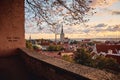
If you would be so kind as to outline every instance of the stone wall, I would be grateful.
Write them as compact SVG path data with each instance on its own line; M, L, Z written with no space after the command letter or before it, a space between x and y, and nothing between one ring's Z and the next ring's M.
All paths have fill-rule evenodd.
M0 0L0 56L4 56L13 54L14 52L15 54L16 48L25 47L24 32L24 0Z
M38 53L31 51L30 51L27 49L19 49L19 51L23 60L24 62L25 60L25 65L26 65L28 70L32 73L36 75L41 78L41 77L45 79L46 80L119 80L119 78L115 75L114 74L103 71L89 67L73 63L70 63L66 61L59 59L51 57Z

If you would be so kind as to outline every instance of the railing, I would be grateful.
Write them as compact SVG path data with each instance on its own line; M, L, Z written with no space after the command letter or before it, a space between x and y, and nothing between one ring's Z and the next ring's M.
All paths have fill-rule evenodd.
M19 49L19 51L23 60L25 61L25 64L29 70L31 72L39 77L43 77L47 80L92 80L90 79L95 80L117 80L117 78L114 74L110 73L104 71L89 67L73 63L70 63L66 61L60 59L54 58L47 56L46 56L42 54L31 51L25 48L21 48L23 49Z

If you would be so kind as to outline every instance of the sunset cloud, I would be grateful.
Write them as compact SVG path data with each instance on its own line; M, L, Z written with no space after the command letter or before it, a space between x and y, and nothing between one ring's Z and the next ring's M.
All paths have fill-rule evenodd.
M103 23L102 23L95 26L96 27L105 27L107 25Z
M112 11L112 14L115 15L120 15L120 11Z
M120 0L92 0L91 6L94 7L106 7L110 6L114 3Z
M110 26L106 29L109 31L115 32L116 31L120 31L120 25L112 25L114 26Z
M119 15L120 15L120 10L115 10L106 8L101 10L104 12L102 13L106 12L106 14Z

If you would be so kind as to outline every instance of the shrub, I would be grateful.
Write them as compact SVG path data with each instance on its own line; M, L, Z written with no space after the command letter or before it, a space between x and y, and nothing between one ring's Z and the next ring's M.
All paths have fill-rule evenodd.
M107 60L104 56L97 56L95 60L96 66L95 67L102 69L106 67L106 61L107 63L106 59Z
M84 50L86 49L81 48L83 49L79 49L75 52L74 61L77 63L88 66L97 68L102 69L106 69L119 70L120 69L120 65L116 62L116 60L112 58L108 58L104 56L97 56L96 59L92 59L92 56L90 55L91 54L86 51Z
M88 42L87 44L91 46L95 45L94 44L93 42Z
M106 68L107 70L107 68L112 69L118 69L119 67L119 65L116 60L112 58L108 58L103 56L98 56L95 61L96 61L96 67L102 69Z
M30 41L26 41L26 48L28 48L32 50L33 50L33 47L31 42Z
M33 46L34 51L35 50L39 50L39 47L37 46Z
M63 58L62 59L66 61L73 62L74 62L73 58L71 56L65 55L61 57Z
M75 57L74 58L75 62L76 62L83 65L92 66L93 64L92 56L83 49L78 49L75 53Z
M46 49L49 51L59 51L63 49L61 46L57 45L51 45Z

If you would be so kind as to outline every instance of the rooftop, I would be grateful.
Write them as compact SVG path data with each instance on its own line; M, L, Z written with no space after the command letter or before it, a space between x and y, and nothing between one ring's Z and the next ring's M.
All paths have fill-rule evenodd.
M107 53L109 51L107 50L112 50L114 54L115 53L118 53L115 51L120 50L120 45L113 45L101 44L97 44L96 47L98 53L103 52Z

